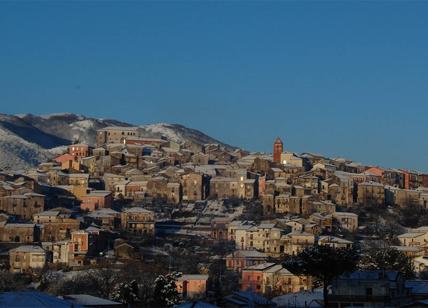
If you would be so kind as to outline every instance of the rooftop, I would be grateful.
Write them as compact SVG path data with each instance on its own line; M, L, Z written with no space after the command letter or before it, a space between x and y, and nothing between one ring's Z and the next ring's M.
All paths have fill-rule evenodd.
M103 306L122 306L122 303L116 302L109 300L97 297L91 295L81 294L75 294L71 295L65 295L64 298L66 300L74 305L90 306L94 306L98 307Z
M82 306L73 304L66 301L62 299L51 296L40 292L26 291L21 291L17 292L10 292L0 293L0 307L26 307L30 308L35 307L48 307L57 308L70 307L77 308Z

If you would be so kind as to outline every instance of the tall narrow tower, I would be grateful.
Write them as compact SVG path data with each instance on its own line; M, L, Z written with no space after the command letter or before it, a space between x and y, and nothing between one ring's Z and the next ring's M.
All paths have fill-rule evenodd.
M273 154L273 161L279 163L281 163L281 155L283 152L283 143L279 137L277 137L274 143Z

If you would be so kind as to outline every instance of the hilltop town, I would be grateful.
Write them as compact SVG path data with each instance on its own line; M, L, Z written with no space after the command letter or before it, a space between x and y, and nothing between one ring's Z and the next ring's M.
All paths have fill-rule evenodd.
M272 153L253 153L224 144L184 142L159 133L159 137L148 137L140 126L107 126L94 131L93 143L73 143L52 158L24 171L3 170L0 174L0 291L19 292L30 289L41 296L66 303L85 306L91 300L105 306L166 307L176 305L180 307L322 307L326 302L323 286L328 294L328 304L332 307L380 305L391 307L423 307L423 300L428 299L428 263L428 203L428 174L402 169L390 169L359 164L349 160L329 158L309 153L299 154L288 150L286 144L279 138L273 141ZM333 251L354 251L360 260L352 272L342 272L328 284L306 271L296 271L286 263L309 251L315 253L324 247ZM383 251L389 256L398 256L392 262L381 265L376 254ZM408 266L405 272L399 265L401 261Z

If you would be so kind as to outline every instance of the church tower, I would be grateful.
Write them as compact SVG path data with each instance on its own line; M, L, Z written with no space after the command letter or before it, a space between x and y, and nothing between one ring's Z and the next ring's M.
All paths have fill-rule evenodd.
M281 155L283 152L283 143L279 137L277 137L274 143L273 156L273 161L279 163L281 163Z

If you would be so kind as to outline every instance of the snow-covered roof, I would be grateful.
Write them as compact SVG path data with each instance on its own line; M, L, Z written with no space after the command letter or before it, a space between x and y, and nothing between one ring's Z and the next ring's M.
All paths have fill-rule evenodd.
M236 257L253 258L267 258L267 255L264 253L260 252L256 250L238 250L230 254L226 257Z
M20 291L18 292L8 292L0 293L0 307L49 307L56 308L71 307L75 308L82 307L81 305L68 302L65 300L52 296L40 292L28 291Z
M40 212L36 214L34 215L36 216L58 216L60 213L60 211L57 211L49 210L47 211Z
M25 245L15 248L10 250L10 251L19 252L25 252L40 253L44 253L44 251L40 246L30 245Z
M151 211L147 210L140 207L134 207L126 209L125 208L124 212L129 213L154 213Z
M93 295L81 294L73 294L71 295L66 295L65 294L64 299L74 304L85 306L98 306L96 307L103 306L121 306L124 304L117 302L116 302L98 297L92 296Z
M243 270L250 270L248 271L257 270L263 271L275 265L275 263L271 263L267 262L265 263L259 264L247 267Z
M272 301L278 305L278 307L286 307L305 308L309 308L322 307L322 305L318 303L323 300L323 295L321 291L312 291L314 292L306 291L303 291L295 293L290 293L273 298Z
M176 279L180 281L193 280L208 280L209 275L199 274L185 274L181 276Z

